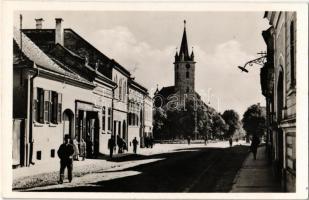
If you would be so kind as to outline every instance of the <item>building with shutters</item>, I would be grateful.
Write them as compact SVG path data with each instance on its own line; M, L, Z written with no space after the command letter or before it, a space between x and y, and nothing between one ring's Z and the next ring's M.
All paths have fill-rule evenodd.
M115 60L109 58L78 34L71 29L62 29L61 24L63 20L56 17L55 29L42 29L43 19L36 19L36 29L14 29L14 64L13 68L14 80L13 116L14 120L13 140L13 155L14 165L26 166L36 163L47 162L57 158L56 152L63 140L65 134L69 134L72 139L76 137L79 143L82 139L91 145L89 157L95 157L101 154L109 154L108 141L112 136L118 136L128 143L132 135L136 134L134 130L129 128L128 122L129 118L129 81L132 80L130 72ZM140 109L144 112L144 96L149 92L134 80L135 89L143 93L140 102ZM138 141L143 134L144 129L140 129L137 135ZM140 117L140 128L144 123L144 118Z
M267 61L261 69L261 81L262 93L266 99L266 107L268 132L269 156L270 160L274 166L274 170L281 181L282 188L286 191L295 192L296 176L296 68L297 63L296 58L296 52L297 40L296 36L297 30L296 24L297 24L296 12L285 12L280 11L276 12L265 12L264 18L268 19L270 26L267 30L263 31L262 34L267 46Z
M57 150L62 142L63 143L64 134L69 134L73 138L76 122L76 111L77 101L89 102L94 106L94 98L92 90L96 87L93 83L73 72L64 64L56 61L39 48L32 40L19 30L14 29L14 41L13 90L13 109L14 127L19 125L18 131L15 128L13 133L18 139L13 146L13 151L21 152L15 160L15 165L28 166L31 164L37 164L50 161L57 159Z

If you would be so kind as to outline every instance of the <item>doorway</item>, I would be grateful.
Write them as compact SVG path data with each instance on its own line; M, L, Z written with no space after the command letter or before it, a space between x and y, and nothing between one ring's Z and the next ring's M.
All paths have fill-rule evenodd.
M68 135L71 137L69 138L74 138L73 125L74 114L73 113L70 109L66 109L63 113L63 137L64 139L64 135Z

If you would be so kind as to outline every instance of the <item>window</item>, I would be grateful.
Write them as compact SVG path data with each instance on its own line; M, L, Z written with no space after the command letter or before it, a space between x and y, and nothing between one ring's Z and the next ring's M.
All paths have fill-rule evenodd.
M127 87L127 83L125 80L123 83L123 101L126 101Z
M55 149L52 149L51 152L51 157L54 158L55 156Z
M62 119L62 94L60 93L58 93L58 103L57 118L57 122L60 123L61 123Z
M57 119L58 102L58 94L56 92L52 91L51 96L52 96L51 99L51 122L56 124L58 122Z
M122 100L122 80L120 80L119 83L119 100Z
M50 121L50 106L51 108L50 103L51 105L50 96L50 91L48 90L44 90L44 121L45 123L49 123Z
M186 74L186 78L189 78L189 71L187 71Z
M294 22L292 21L290 25L290 64L291 68L290 75L291 80L290 81L291 85L289 86L294 87L296 83L295 72L295 39L294 26Z
M186 92L189 93L190 89L189 91L189 87L187 87Z
M36 159L39 160L41 160L42 156L42 152L41 151L37 151L36 155Z
M105 106L103 106L102 111L102 130L104 134L105 132L106 124L105 126L106 122L105 124L106 116L106 110Z
M44 123L44 90L41 88L37 88L37 100L36 105L37 111L36 115L37 117L36 121L41 122L39 123Z
M122 122L118 121L118 134L120 137L121 133L121 123Z
M33 118L36 122L43 123L61 123L62 105L62 94L58 93L54 91L45 90L41 88L37 88L36 90L35 88L33 95L34 99L33 104Z
M111 119L112 113L112 109L110 108L108 108L108 131L111 131L112 125L112 117Z

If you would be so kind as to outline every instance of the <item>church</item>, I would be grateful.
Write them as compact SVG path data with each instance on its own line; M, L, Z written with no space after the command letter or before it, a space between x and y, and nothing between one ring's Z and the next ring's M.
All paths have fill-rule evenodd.
M174 86L163 87L160 91L158 87L154 95L155 107L171 106L175 107L175 103L178 105L183 105L189 100L200 101L200 96L195 90L195 65L196 63L194 59L194 53L192 48L191 54L189 54L186 29L186 22L184 19L184 29L180 48L179 52L176 50L174 65Z

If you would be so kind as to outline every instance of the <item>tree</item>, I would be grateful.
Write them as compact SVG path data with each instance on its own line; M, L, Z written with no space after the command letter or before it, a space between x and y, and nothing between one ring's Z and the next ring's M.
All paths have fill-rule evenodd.
M253 135L260 136L264 135L266 128L266 112L264 107L262 107L258 104L254 104L249 107L248 108L244 114L243 117L242 121L244 130L247 132L247 135Z
M217 138L222 138L223 135L225 135L229 127L225 122L225 121L220 114L217 113L213 115L212 120L212 130L214 134Z
M222 116L225 121L225 122L228 126L228 130L226 132L225 136L228 137L233 136L233 135L238 128L239 130L239 124L240 124L239 120L239 116L236 111L232 110L225 110Z
M159 138L161 139L164 132L164 126L166 122L167 118L167 116L165 110L160 107L156 108L155 106L155 109L153 111L153 130L154 136L155 138Z

